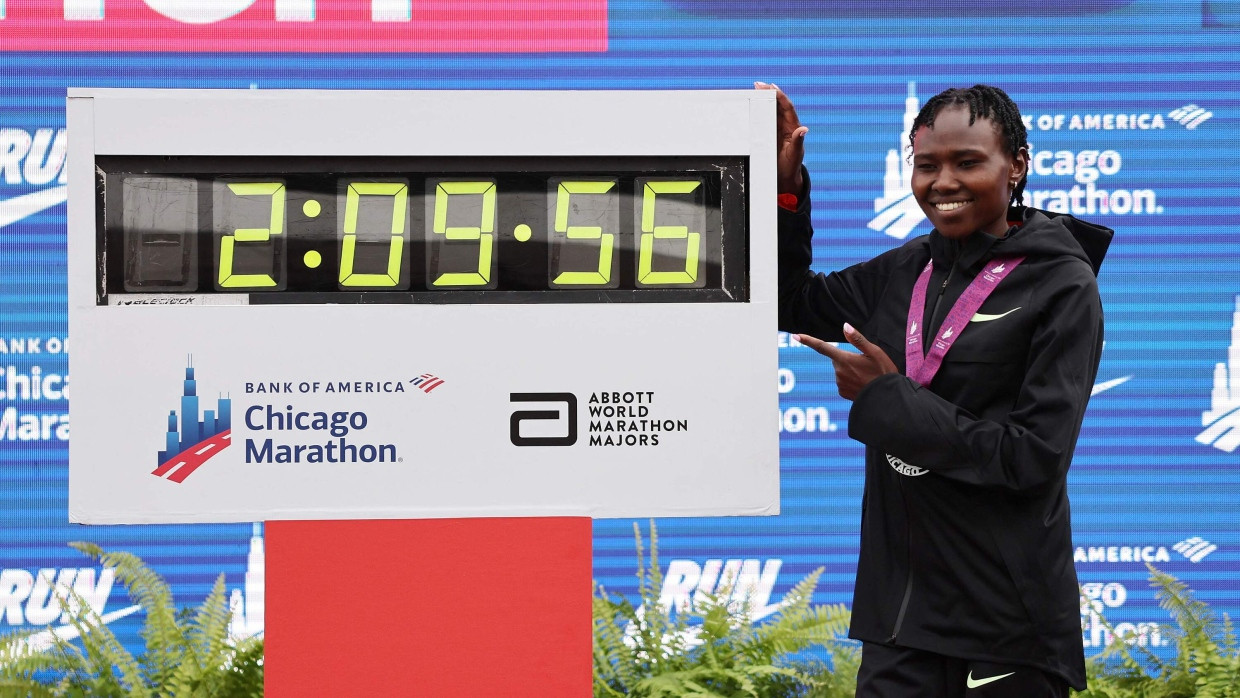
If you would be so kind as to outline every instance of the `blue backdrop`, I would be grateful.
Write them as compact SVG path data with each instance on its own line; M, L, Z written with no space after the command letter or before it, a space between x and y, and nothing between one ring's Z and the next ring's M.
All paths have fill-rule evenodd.
M1146 561L1180 577L1220 611L1240 613L1240 270L1240 158L1240 4L1232 0L854 1L613 0L607 12L607 50L595 52L462 53L168 52L41 52L4 47L4 0L0 0L0 511L0 633L58 622L59 610L49 592L55 584L75 587L106 615L121 638L137 648L140 617L118 585L64 543L82 538L139 554L172 583L179 603L198 603L222 570L236 603L238 633L261 630L261 528L245 525L74 527L67 524L68 350L65 289L64 100L66 87L413 89L692 89L749 87L754 79L777 83L795 99L802 122L809 126L807 165L813 177L816 267L825 271L861 261L929 229L906 190L903 151L912 114L930 96L947 87L986 82L1003 86L1023 108L1034 153L1030 203L1093 220L1118 231L1100 278L1108 340L1070 478L1078 572L1087 594L1102 601L1109 621L1137 626L1166 621L1147 583ZM658 521L665 599L684 599L734 573L755 586L760 616L810 570L826 567L815 602L850 602L862 488L862 448L847 438L848 404L836 395L832 374L821 357L780 337L782 515L756 519L670 519ZM632 594L636 587L632 521L595 521L594 577L612 591ZM349 570L322 570L323 614L348 587ZM1087 650L1106 643L1106 631L1082 614ZM1168 637L1155 631L1143 640L1165 652ZM460 574L490 575L484 560ZM21 0L9 0L9 18L17 17Z

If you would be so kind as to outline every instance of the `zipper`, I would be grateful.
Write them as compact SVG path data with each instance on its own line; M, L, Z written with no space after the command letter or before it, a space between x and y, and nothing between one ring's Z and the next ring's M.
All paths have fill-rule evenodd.
M913 587L913 574L910 561L910 565L908 575L908 579L902 601L894 627L888 643L894 643L899 633L904 619L911 595Z
M908 534L906 554L907 581L903 596L896 620L888 643L894 644L901 629L910 600L914 582L912 552L912 534L913 528L911 520L911 513L904 490L903 477L898 481L902 499L904 503Z
M953 262L936 296L930 315L930 322L925 325L926 331L924 334L923 347L923 353L929 345L933 337L929 330L933 328L935 335L941 327L936 323L938 312L942 299L955 270L955 263Z

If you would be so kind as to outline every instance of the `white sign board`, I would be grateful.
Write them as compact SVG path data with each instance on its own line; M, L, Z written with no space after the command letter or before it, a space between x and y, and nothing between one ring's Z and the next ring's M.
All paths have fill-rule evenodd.
M69 279L71 362L70 520L83 523L225 522L250 520L541 516L619 517L777 514L778 510L774 100L772 92L411 92L104 90L70 90Z

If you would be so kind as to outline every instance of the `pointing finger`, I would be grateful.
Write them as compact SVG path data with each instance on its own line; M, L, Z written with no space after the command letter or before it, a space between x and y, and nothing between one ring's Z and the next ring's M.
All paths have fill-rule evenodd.
M871 360L882 373L893 373L899 371L885 351L880 347L871 342L852 326L845 322L844 331L846 339L866 357Z
M838 360L848 355L849 353L828 342L822 340L809 335L799 334L797 336L798 341L834 361Z
M843 327L845 338L856 348L863 354L872 358L875 356L875 351L881 352L882 351L866 338L849 323L845 323Z

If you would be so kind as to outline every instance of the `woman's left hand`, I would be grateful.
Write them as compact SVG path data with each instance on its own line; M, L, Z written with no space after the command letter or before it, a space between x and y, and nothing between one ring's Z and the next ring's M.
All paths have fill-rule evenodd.
M824 341L808 335L797 335L798 340L828 358L833 362L838 390L841 397L853 401L862 389L880 375L898 372L897 368L885 352L867 339L847 322L844 326L844 336L861 354L849 352Z

